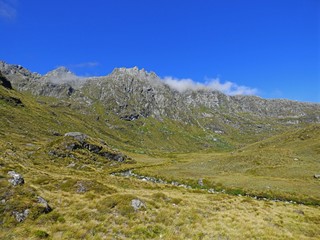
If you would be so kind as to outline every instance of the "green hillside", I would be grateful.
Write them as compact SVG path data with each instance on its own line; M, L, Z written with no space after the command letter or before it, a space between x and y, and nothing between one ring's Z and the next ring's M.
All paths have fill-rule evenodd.
M140 118L135 121L125 121L96 102L89 108L73 99L68 100L42 96L36 96L0 85L0 239L317 239L320 234L320 201L319 180L313 176L320 173L320 125L303 123L297 126L278 124L270 118L266 119L259 118L242 121L240 130L224 124L215 116L210 118L225 129L223 133L208 130L205 126L211 122L207 119L201 120L200 125L170 119ZM23 175L25 184L14 186L10 183L9 170ZM130 169L145 178L116 176L111 174ZM274 127L272 131L258 131L262 128L251 125L252 121ZM234 116L226 114L230 121L240 121L241 115ZM164 180L162 182L149 181L146 177ZM83 133L74 137L69 132ZM50 208L38 198L45 199ZM19 216L25 219L18 222Z

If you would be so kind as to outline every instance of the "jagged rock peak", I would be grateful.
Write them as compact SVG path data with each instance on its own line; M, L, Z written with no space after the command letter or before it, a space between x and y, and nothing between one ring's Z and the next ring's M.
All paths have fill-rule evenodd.
M41 75L35 72L32 73L32 72L20 65L9 64L4 61L0 61L0 71L1 71L3 75L11 75L18 74L24 77L35 78L37 78L41 76Z
M72 75L76 75L73 73L67 68L63 66L61 66L53 70L48 72L45 76L54 76L67 75L65 74Z
M63 67L59 67L49 72L45 75L43 76L42 80L45 81L57 84L67 84L73 87L74 88L76 88L80 86L84 83L86 79L78 76L76 75L67 68L62 66Z
M145 77L149 76L156 77L158 76L153 72L152 71L150 72L146 71L144 68L140 69L136 66L135 67L129 68L123 67L119 68L115 68L111 74L111 75L118 74L126 74L136 76L141 76Z

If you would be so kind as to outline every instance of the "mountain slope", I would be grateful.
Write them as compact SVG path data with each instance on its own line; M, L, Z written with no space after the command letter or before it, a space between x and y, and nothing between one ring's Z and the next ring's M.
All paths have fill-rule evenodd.
M286 239L317 239L319 235L319 180L312 176L318 172L319 161L319 123L307 123L318 120L318 105L281 101L269 101L253 97L247 98L226 96L220 93L206 91L179 93L156 81L149 82L150 74L140 79L144 73L134 69L106 77L88 79L79 85L67 82L55 83L45 78L49 76L71 75L65 68L44 76L28 73L20 67L9 65L0 81L0 239L233 239L263 238ZM116 176L112 173L130 169L146 176L168 180L167 184L148 181L146 177L140 179ZM12 170L24 176L24 185L12 186ZM286 110L273 110L273 115L257 111L262 107L288 106ZM240 98L238 105L232 103ZM74 90L68 95L69 87ZM237 196L246 193L250 196ZM291 202L298 201L302 204L295 204Z
M115 129L124 126L133 134L132 138L137 139L133 145L145 148L162 148L154 146L152 139L159 136L156 132L160 134L160 139L166 138L172 141L174 147L163 147L170 151L181 150L186 148L175 147L188 138L185 133L192 131L190 138L194 137L200 139L201 144L197 144L198 149L209 148L217 144L208 139L219 138L228 143L223 145L236 146L256 141L274 134L311 123L316 123L320 121L320 104L303 103L286 100L267 100L253 96L228 96L216 91L205 89L194 91L189 90L182 92L175 91L167 85L153 72L149 73L136 67L129 69L123 68L115 69L110 75L103 77L81 78L77 77L65 68L59 68L43 76L29 71L18 65L12 65L1 62L0 69L3 73L12 83L13 87L20 91L25 91L37 96L53 97L63 105L69 105L71 109L87 114L91 114L105 121L101 126ZM158 124L160 120L162 126L166 126L162 131ZM190 146L190 140L185 144Z

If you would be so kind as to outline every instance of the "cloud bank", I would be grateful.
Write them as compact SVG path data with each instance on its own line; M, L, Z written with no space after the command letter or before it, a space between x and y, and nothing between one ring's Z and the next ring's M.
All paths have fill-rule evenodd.
M0 17L7 20L12 20L16 18L17 12L16 8L17 1L13 0L0 0Z
M256 88L251 88L246 86L242 86L235 83L229 81L222 83L219 78L211 79L207 79L207 81L203 83L200 83L188 78L186 79L181 79L175 78L168 76L169 77L164 77L162 80L173 89L179 91L179 92L183 92L187 90L197 90L204 89L217 90L222 92L228 95L254 95L258 92Z

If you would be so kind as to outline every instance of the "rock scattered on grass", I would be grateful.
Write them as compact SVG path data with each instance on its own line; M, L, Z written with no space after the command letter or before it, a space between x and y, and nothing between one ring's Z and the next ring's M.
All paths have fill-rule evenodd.
M69 132L67 133L63 136L68 137L72 137L77 140L81 142L83 142L88 136L86 134L79 132Z
M76 166L77 165L73 162L71 163L66 167L68 168L72 168Z
M203 185L204 187L203 180L201 177L198 181L198 185L202 187Z
M47 213L51 212L52 210L52 209L49 205L47 201L43 198L39 196L36 198L38 199L38 203L40 203L44 208L44 212Z
M77 188L76 192L79 193L84 193L88 191L88 190L84 183L80 181L78 182L77 183Z
M9 171L8 174L8 176L9 174L12 178L8 180L13 186L22 185L24 184L24 178L19 174L14 171Z
M145 203L138 199L134 199L131 201L131 205L134 209L136 211L142 208L146 208L146 207Z
M24 210L23 212L13 211L12 213L15 218L17 222L23 222L27 217L29 213L29 209Z

